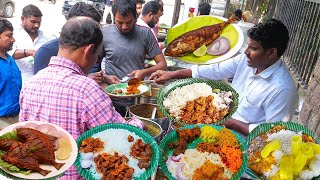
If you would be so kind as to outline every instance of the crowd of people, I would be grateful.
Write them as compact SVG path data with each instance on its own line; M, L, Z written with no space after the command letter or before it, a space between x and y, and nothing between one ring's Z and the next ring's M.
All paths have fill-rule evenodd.
M98 125L108 123L131 123L137 120L126 121L123 117L126 111L126 107L133 104L132 100L124 99L111 99L99 85L103 83L114 84L120 82L123 77L129 76L141 79L147 78L152 79L159 83L172 79L187 78L191 77L218 80L233 78L231 86L239 93L239 106L234 115L224 123L225 126L246 135L258 124L282 120L287 121L291 119L297 103L298 96L291 76L281 59L289 40L289 34L285 25L280 20L272 19L256 25L248 31L248 47L244 53L217 64L207 65L195 65L190 69L184 69L176 71L166 71L167 66L162 50L166 46L157 40L157 24L163 13L163 1L150 1L146 3L142 1L122 0L110 1L106 2L105 12L103 16L92 5L81 2L76 3L71 9L68 15L67 20L61 31L59 38L51 39L45 36L40 29L42 13L36 6L30 4L23 8L20 27L16 30L8 20L0 18L0 130L19 121L35 120L49 122L59 126L66 130L76 139L87 130ZM76 179L80 177L75 167L71 167L61 179ZM198 15L207 15L210 11L210 3L200 3ZM155 59L156 65L145 69L144 63L146 58ZM106 21L107 14L112 14L112 23L103 25Z

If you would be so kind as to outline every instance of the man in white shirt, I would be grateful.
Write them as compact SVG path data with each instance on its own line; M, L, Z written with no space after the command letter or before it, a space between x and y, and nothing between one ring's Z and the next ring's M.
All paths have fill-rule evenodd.
M239 93L239 104L237 110L229 120L224 123L227 128L233 129L245 135L246 135L259 124L266 122L287 121L291 120L298 101L297 91L290 73L280 58L286 49L289 38L289 34L287 29L283 23L279 20L271 19L264 23L260 23L248 30L248 46L244 53L220 63L216 64L199 66L192 66L191 69L186 69L175 71L158 71L152 74L149 79L155 79L156 82L162 82L174 78L186 78L190 77L217 80L233 78L232 87Z
M21 24L19 28L14 31L14 36L16 40L13 46L13 49L8 53L13 56L21 72L23 84L29 80L33 75L33 58L38 48L45 43L51 39L44 35L42 31L39 30L41 23L42 14L39 8L31 4L24 7L22 11Z
M143 7L141 16L137 19L137 23L136 24L140 26L148 27L151 31L157 41L160 48L161 49L165 48L164 43L159 43L157 37L157 36L153 29L158 22L160 17L162 16L161 6L158 2L154 1L148 1Z

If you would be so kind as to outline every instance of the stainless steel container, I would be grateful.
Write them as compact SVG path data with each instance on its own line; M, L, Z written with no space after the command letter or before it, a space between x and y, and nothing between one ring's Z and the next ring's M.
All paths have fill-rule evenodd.
M161 126L163 131L160 139L156 139L158 143L159 142L160 142L165 135L170 131L171 125L171 121L164 116L160 111L159 107L155 104L150 104L146 103L148 104L139 104L130 106L128 110L130 115L136 117L140 119L147 120L155 121L157 123ZM152 112L154 108L156 108L156 111L155 118L151 120Z

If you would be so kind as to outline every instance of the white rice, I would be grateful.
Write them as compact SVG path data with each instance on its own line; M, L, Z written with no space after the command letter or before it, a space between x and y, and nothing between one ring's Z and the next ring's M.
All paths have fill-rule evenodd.
M181 108L185 107L187 102L188 101L192 101L202 96L206 97L212 94L212 88L208 85L205 83L195 83L193 84L192 84L177 88L169 93L167 97L163 102L164 107L169 110L169 112L175 116L176 117L178 117Z
M280 139L281 149L285 156L286 155L291 155L292 152L291 143L292 136L297 135L303 136L301 132L297 134L297 133L293 131L283 129L276 133L268 134L268 140L273 141L271 140Z
M208 97L209 95L213 95L214 97L212 104L218 109L221 110L227 108L229 103L232 102L232 92L230 91L226 92L222 91L218 93L213 93L212 87L208 85L205 83L193 83L195 84L188 85L178 88L177 88L169 93L167 97L163 102L164 107L169 110L170 114L179 119L180 110L185 107L188 101L192 101L200 97Z
M195 149L187 149L183 155L181 156L181 160L178 162L174 164L172 169L168 169L170 173L174 175L176 171L176 167L181 163L185 163L188 165L183 166L182 170L182 174L188 179L192 179L194 172L204 164L206 160L210 161L214 164L224 167L224 177L229 178L229 180L232 176L232 172L229 171L223 163L219 155L217 154L205 152L201 152Z
M103 142L105 147L103 151L94 154L95 157L105 152L112 155L116 152L120 155L125 155L129 160L127 163L128 166L133 168L134 170L133 177L138 177L147 170L145 168L141 169L138 166L138 160L130 156L130 150L131 146L135 143L137 139L143 139L134 133L127 130L121 129L109 129L104 131L103 131L93 135L92 137L95 138L99 138ZM93 166L90 167L90 170L96 179L101 179L101 174L97 173L95 164L93 161ZM130 135L134 137L134 141L132 142L128 142L128 136Z

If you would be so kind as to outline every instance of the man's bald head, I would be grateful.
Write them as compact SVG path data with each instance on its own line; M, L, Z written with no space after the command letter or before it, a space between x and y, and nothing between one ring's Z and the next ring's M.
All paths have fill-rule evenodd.
M97 48L102 41L103 37L103 36L100 25L95 21L91 18L82 16L78 16L70 19L66 22L62 29L59 40L60 47L65 48L72 49L74 50L86 45L93 44L94 44Z

